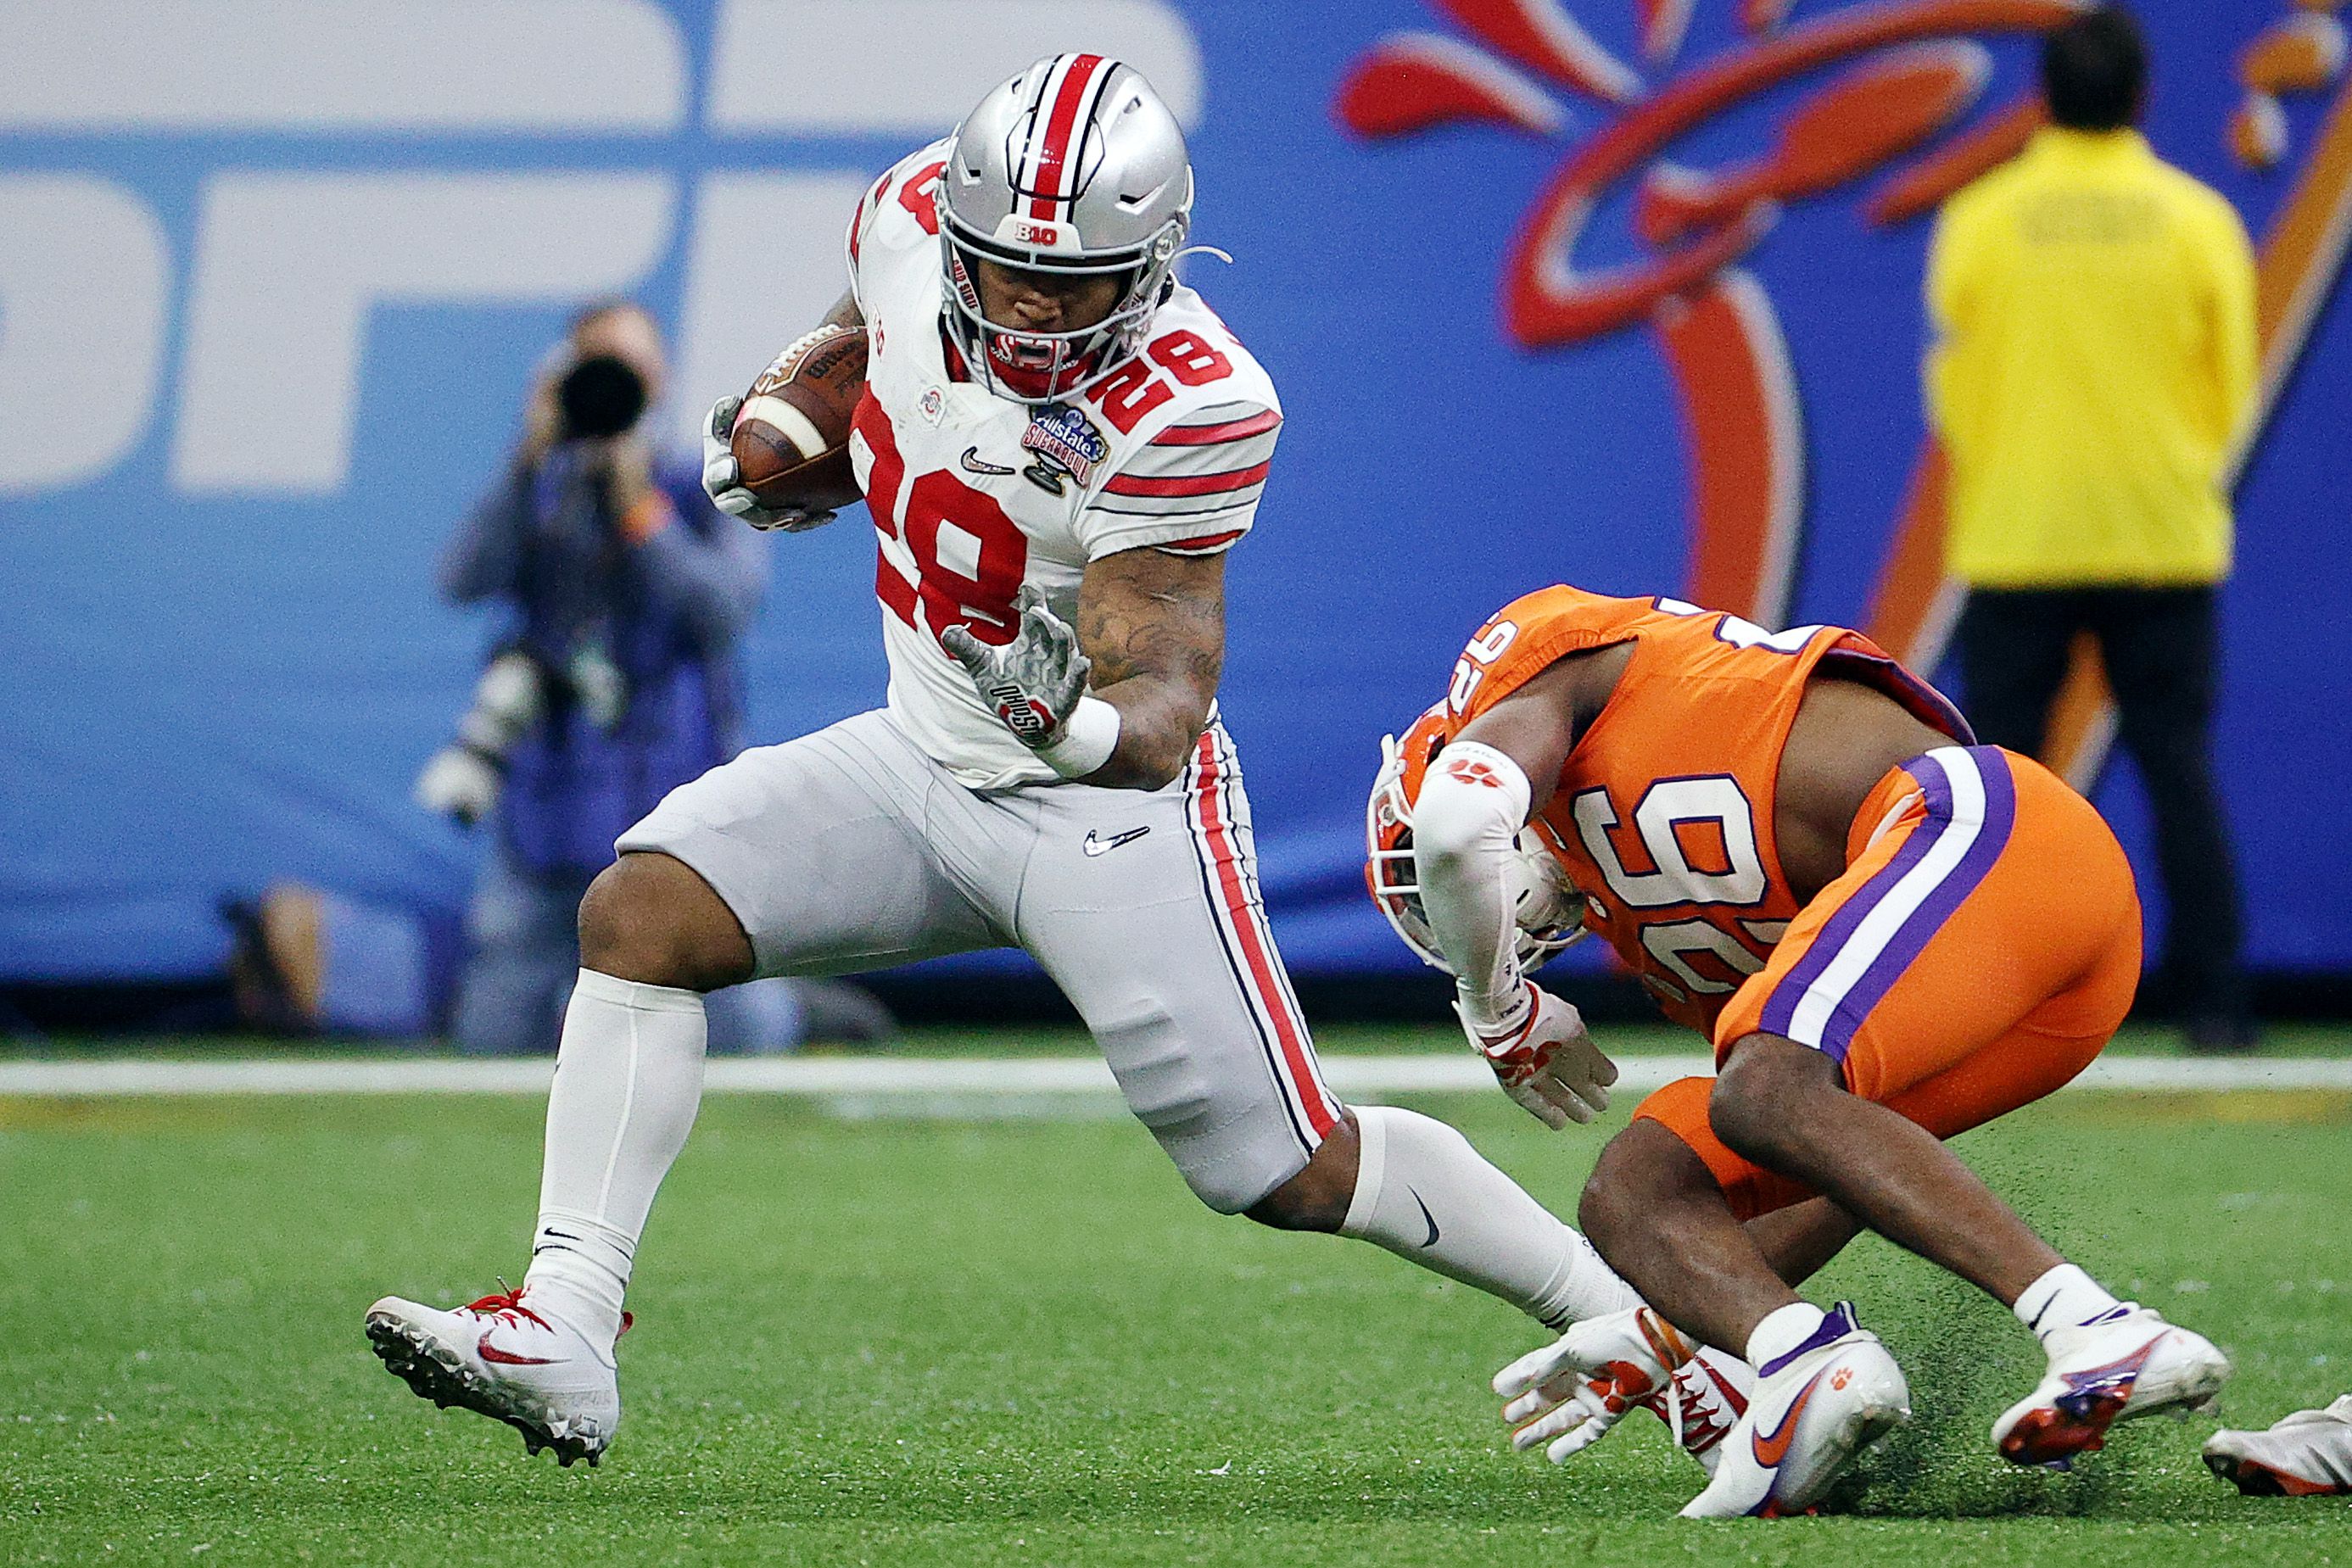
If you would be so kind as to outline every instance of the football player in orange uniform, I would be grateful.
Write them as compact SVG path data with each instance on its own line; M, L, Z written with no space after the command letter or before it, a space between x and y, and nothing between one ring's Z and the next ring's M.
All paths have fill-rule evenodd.
M1371 888L1401 935L1456 977L1463 1026L1524 1103L1595 1051L1574 1010L1527 979L1517 952L1520 931L1580 904L1580 925L1603 936L1675 1019L1710 1037L1719 1072L1661 1089L1604 1151L1581 1200L1587 1235L1650 1305L1583 1323L1497 1377L1523 1448L1546 1439L1562 1459L1689 1356L1691 1339L1744 1350L1759 1379L1690 1517L1790 1512L1810 1506L1861 1447L1909 1415L1903 1373L1845 1302L1825 1312L1792 1290L1864 1226L1971 1281L2011 1306L2049 1353L2048 1375L1994 1427L1997 1448L2015 1463L2055 1463L2099 1445L2114 1420L2210 1401L2230 1366L2208 1342L2109 1293L2040 1237L1940 1142L2052 1092L2086 1067L2126 1013L2140 969L2140 912L2128 863L2095 809L2031 758L1977 745L1951 705L1857 632L1821 625L1779 632L1669 600L1606 598L1560 585L1517 599L1483 626L1455 666L1449 693L1392 748L1369 810Z

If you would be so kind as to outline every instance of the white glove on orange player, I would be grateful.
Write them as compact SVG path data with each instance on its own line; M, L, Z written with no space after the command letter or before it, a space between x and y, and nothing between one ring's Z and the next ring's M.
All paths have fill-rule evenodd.
M1514 1427L1513 1448L1520 1452L1544 1443L1552 1463L1562 1463L1608 1433L1625 1413L1641 1404L1675 1396L1675 1371L1690 1359L1697 1348L1651 1309L1643 1305L1575 1323L1554 1343L1516 1360L1495 1376L1492 1386L1506 1401L1502 1417ZM1683 1439L1677 1410L1668 1416L1678 1443Z
M1607 1086L1620 1076L1614 1062L1593 1043L1577 1009L1523 978L1513 1005L1497 1014L1471 988L1460 988L1454 1008L1470 1041L1485 1056L1509 1097L1557 1132L1571 1122L1589 1123L1610 1104Z

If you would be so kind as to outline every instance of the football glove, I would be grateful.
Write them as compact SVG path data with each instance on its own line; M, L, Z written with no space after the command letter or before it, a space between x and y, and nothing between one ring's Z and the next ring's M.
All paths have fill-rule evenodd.
M1620 1076L1614 1062L1592 1041L1577 1009L1523 978L1517 1005L1493 1019L1469 997L1458 997L1454 1007L1469 1040L1487 1061L1507 1095L1556 1132L1570 1123L1588 1124L1611 1103L1607 1087Z
M794 507L771 507L762 506L740 482L740 467L731 449L732 429L744 399L730 395L713 404L703 435L702 487L717 507L759 529L794 532L810 530L834 519L834 511Z
M1495 1376L1492 1387L1506 1401L1502 1418L1513 1427L1513 1448L1521 1452L1543 1443L1550 1461L1561 1464L1607 1434L1628 1410L1664 1393L1669 1404L1668 1418L1678 1444L1683 1437L1675 1371L1692 1357L1697 1348L1651 1309L1644 1305L1576 1322L1554 1343L1516 1360Z
M965 668L982 695L1017 739L1033 749L1043 750L1057 743L1085 693L1091 663L1079 647L1076 632L1048 608L1044 592L1033 585L1024 585L1014 601L1020 623L1013 642L997 648L982 643L962 625L950 626L940 634L941 646Z

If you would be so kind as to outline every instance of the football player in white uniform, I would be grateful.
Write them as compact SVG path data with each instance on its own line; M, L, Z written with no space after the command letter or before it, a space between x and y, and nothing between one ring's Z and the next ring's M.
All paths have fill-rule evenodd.
M2296 1411L2263 1430L2220 1430L2203 1444L2202 1455L2210 1471L2248 1496L2352 1496L2352 1394L2347 1394L2323 1408Z
M677 790L627 835L582 904L583 962L551 1091L539 1223L525 1285L452 1312L386 1297L366 1319L378 1354L421 1395L503 1419L565 1462L601 1454L620 1416L613 1354L635 1249L657 1186L691 1128L702 1080L705 992L761 976L841 973L993 946L1026 948L1082 1013L1129 1103L1206 1205L1275 1227L1357 1236L1504 1299L1554 1328L1634 1301L1588 1245L1440 1123L1396 1108L1344 1108L1327 1089L1265 917L1235 747L1216 716L1226 554L1252 528L1282 416L1269 376L1172 268L1189 232L1192 172L1176 121L1136 70L1094 54L1045 58L989 94L951 136L899 162L866 192L847 236L851 291L828 319L867 329L870 361L851 449L878 538L877 591L891 674L887 706L781 746L755 749ZM1543 1044L1558 1057L1538 1087L1548 1121L1590 1120L1615 1073L1576 1029ZM707 485L719 505L764 528L807 528L823 516L763 510L737 481L731 398L714 410Z

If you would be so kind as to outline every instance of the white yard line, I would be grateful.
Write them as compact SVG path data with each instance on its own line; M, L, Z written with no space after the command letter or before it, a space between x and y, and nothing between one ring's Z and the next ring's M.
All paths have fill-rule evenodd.
M390 1093L544 1094L551 1073L551 1060L371 1059L363 1060L168 1060L0 1061L0 1096L305 1095ZM707 1092L852 1098L868 1108L895 1098L929 1102L1112 1093L1116 1085L1099 1059L825 1057L713 1060L709 1066ZM2352 1090L2352 1059L2264 1058L2186 1059L2119 1056L2096 1061L2071 1088L2147 1092ZM1321 1061L1328 1082L1342 1097L1370 1099L1395 1093L1493 1091L1494 1080L1484 1064L1468 1055L1328 1055ZM1708 1059L1694 1055L1627 1057L1615 1092L1620 1097L1646 1092L1675 1078L1712 1071Z

